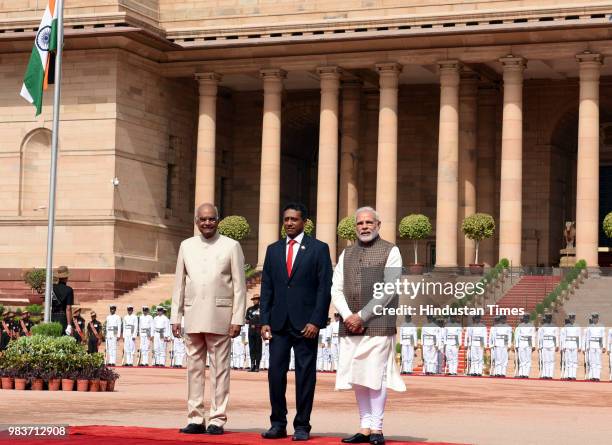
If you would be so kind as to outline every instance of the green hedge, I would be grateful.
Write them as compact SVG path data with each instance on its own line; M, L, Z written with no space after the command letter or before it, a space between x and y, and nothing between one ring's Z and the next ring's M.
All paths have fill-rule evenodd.
M347 216L340 221L337 227L337 233L338 237L344 240L350 241L354 241L357 239L356 228L356 220L354 216Z
M241 216L234 215L223 218L220 222L218 226L218 230L220 234L228 237L237 241L240 241L244 239L249 235L250 231L250 226L245 218Z
M64 336L64 330L62 325L58 322L52 322L48 323L42 323L32 326L32 334L37 335L51 337L60 337Z

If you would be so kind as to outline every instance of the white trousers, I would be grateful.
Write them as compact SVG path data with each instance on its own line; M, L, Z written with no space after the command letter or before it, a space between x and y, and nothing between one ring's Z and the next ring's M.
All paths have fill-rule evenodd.
M127 336L129 337L124 338L124 364L133 365L133 358L135 350L135 339L131 336Z
M563 350L563 373L562 378L576 378L577 373L578 361L578 350L575 348L567 349Z
M331 346L331 357L332 371L336 371L338 367L339 355L339 344L337 343L332 343Z
M482 375L483 371L483 348L479 345L472 345L469 349L469 359L470 363L469 370L469 374Z
M401 351L402 363L402 367L401 371L411 373L413 372L414 350L414 345L402 345Z
M542 348L540 351L540 356L541 366L540 377L553 377L554 373L555 355L555 348Z
M264 341L262 347L262 356L260 364L260 369L268 369L269 367L269 357L270 359L269 350L269 343Z
M185 350L185 346L183 338L178 338L174 337L173 342L173 361L172 366L179 366L184 367L184 360L186 351Z
M324 352L325 348L320 345L319 344L317 351L317 358L316 367L317 371L322 371L324 368L325 357L325 353ZM294 358L293 354L293 350L292 353L291 358L293 359Z
M116 364L117 346L117 338L115 337L107 337L106 342L107 360L107 364Z
M507 371L508 361L508 350L506 346L494 346L492 353L492 357L494 361L494 367L491 374L494 375L506 375Z
M424 367L423 371L429 373L437 373L438 357L438 352L435 345L423 345L422 350L423 355Z
M458 364L458 355L459 349L457 345L445 345L446 364L448 371L448 373L453 374L457 374Z
M602 350L598 348L589 348L587 351L588 358L587 375L587 379L601 379L601 354Z
M532 347L523 347L518 349L518 376L525 377L529 377L531 369L532 351Z
M377 431L382 431L385 405L387 396L387 390L384 375L383 382L380 390L375 390L361 385L353 384L353 388L355 393L360 415L360 428L369 429Z
M166 356L166 343L163 337L161 337L159 333L155 333L154 338L154 364L161 365L165 366Z
M149 362L150 340L148 336L145 335L140 337L140 364L146 366Z
M244 351L245 347L243 344L241 339L239 337L232 339L231 354L231 368L237 368L242 369L244 366Z

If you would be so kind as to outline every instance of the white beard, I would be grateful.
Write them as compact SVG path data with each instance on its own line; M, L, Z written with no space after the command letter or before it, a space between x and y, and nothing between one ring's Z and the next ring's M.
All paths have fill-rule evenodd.
M378 228L376 229L372 229L371 233L367 235L357 235L360 242L364 243L368 243L374 240L379 234L379 230Z

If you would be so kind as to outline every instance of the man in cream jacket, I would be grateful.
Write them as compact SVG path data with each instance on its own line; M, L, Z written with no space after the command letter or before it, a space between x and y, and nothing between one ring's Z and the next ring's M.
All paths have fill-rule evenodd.
M188 425L179 432L190 434L223 434L223 427L227 420L226 411L229 396L231 339L238 335L245 319L246 303L246 285L244 271L244 255L238 242L217 233L219 219L217 209L211 204L201 204L196 211L195 222L201 234L185 240L181 243L177 261L175 284L172 299L171 322L174 336L181 335L181 319L184 315L185 346L187 353L188 389ZM208 429L205 424L204 403L204 379L207 352L210 356L211 403Z

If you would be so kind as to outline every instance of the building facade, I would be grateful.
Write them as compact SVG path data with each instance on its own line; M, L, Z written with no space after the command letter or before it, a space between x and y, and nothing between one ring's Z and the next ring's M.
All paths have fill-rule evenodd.
M261 266L266 245L279 238L281 206L290 199L305 202L311 210L318 238L330 244L332 256L339 255L343 244L336 238L336 222L362 205L374 205L381 214L383 238L398 242L407 262L411 259L411 242L397 239L397 223L409 213L423 213L431 219L435 233L420 246L420 257L433 265L451 267L473 263L474 247L459 231L463 217L479 211L495 216L497 235L481 244L481 260L492 265L505 256L515 265L559 265L565 221L576 222L576 255L592 266L607 264L605 249L611 245L601 231L601 221L612 207L612 12L604 1L487 1L431 0L415 3L396 0L329 1L257 0L66 0L66 36L62 94L55 264L68 264L83 281L99 283L102 294L126 289L159 272L173 272L178 244L193 233L193 210L197 202L215 201L223 216L237 214L248 218L252 234L243 244L248 263ZM53 86L45 94L45 104L40 118L18 95L45 0L0 0L0 280L16 280L23 269L45 264L48 179Z

